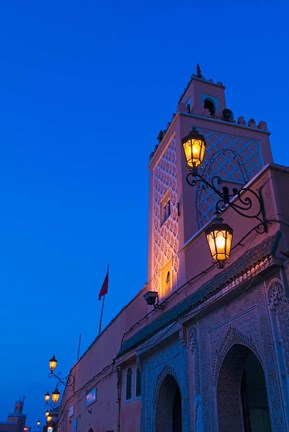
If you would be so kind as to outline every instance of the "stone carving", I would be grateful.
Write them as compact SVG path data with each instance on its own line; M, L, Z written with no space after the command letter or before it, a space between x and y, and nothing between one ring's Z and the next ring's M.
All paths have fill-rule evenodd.
M194 352L197 344L197 326L195 325L193 325L190 331L188 339L188 344L187 342L188 349L192 352Z
M275 312L279 328L282 348L284 354L285 364L287 369L287 373L289 373L289 310L289 303L283 286L280 282L276 281L270 285L268 292L268 301L271 311Z
M275 311L280 304L280 303L289 301L286 298L284 288L281 284L280 282L275 282L273 283L272 283L268 291L268 296L269 306L271 310Z
M246 335L244 334L236 328L230 325L223 341L217 350L216 350L212 364L212 380L214 384L216 384L220 368L223 361L226 355L231 347L236 344L241 344L246 346L252 350L255 354L258 352L253 342L253 339L251 335Z
M153 399L153 405L156 406L160 390L162 384L166 376L169 375L173 376L178 384L179 386L179 381L177 376L172 366L168 365L166 365L161 372L158 377L157 382L155 388Z
M185 327L183 326L182 325L179 331L179 339L181 344L185 347L187 344L187 331Z

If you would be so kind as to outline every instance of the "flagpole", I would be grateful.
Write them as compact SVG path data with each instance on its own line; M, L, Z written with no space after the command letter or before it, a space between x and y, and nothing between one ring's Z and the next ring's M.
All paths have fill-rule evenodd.
M102 296L102 304L100 320L99 325L99 335L101 331L103 314L104 306L105 295L106 295L108 291L108 287L109 269L109 264L107 267L107 272L101 288L98 299L100 300Z
M79 359L80 353L81 339L81 334L80 332L78 347L77 358L77 362Z
M102 321L103 313L104 305L105 295L103 295L102 305L101 312L100 320L99 325L99 334L101 333Z

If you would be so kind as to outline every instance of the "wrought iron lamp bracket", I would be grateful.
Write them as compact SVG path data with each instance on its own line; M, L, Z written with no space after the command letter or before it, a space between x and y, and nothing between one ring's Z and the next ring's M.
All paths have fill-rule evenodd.
M187 175L186 179L188 184L193 187L200 184L203 189L210 189L221 198L216 203L216 214L222 213L226 208L228 206L241 216L251 219L256 219L259 223L254 231L261 234L268 231L268 221L266 220L265 211L261 190L255 191L247 187L241 187L236 193L230 194L227 189L220 190L218 187L225 181L219 176L212 177L211 182L205 179L198 171L198 169L192 169ZM238 203L232 201L233 196L238 198ZM247 195L244 197L244 192Z
M70 374L67 376L62 378L60 375L53 373L55 372L50 372L48 376L50 377L48 378L55 378L59 381L58 382L57 384L61 384L64 386L69 387L73 387L75 383L75 377L71 374Z
M54 410L57 406L57 405L52 403L48 401L45 402L45 403L47 407L51 408L51 410ZM42 431L42 428L41 429Z

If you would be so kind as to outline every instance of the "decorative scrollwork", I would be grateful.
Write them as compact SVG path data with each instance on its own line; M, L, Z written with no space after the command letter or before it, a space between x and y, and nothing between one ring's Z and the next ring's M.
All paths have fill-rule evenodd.
M260 191L257 192L247 187L243 187L236 191L230 194L227 187L220 190L218 186L225 182L220 176L214 176L210 182L205 179L196 169L189 171L186 178L187 182L190 186L195 186L199 183L203 185L203 189L211 188L220 198L216 203L216 213L220 214L226 209L227 205L240 215L252 219L256 219L260 222L256 228L257 233L263 233L268 231L262 195ZM232 202L233 197L238 197L238 202Z
M53 377L57 379L59 384L61 384L64 386L69 387L73 387L75 383L75 378L73 374L69 374L69 375L65 377L62 377L58 374L53 373L55 372L50 372L48 376L51 378Z

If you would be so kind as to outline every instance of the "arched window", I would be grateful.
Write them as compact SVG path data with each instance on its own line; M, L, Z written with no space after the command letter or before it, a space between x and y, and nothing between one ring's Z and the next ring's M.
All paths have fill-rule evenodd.
M132 387L132 370L130 366L127 371L126 378L126 400L127 400L131 399Z
M170 216L171 214L171 201L170 190L168 190L163 197L160 202L160 225L162 226Z
M209 110L211 116L213 117L215 114L215 107L214 103L210 100L209 99L205 99L204 102L204 108Z
M141 371L138 367L136 373L136 397L142 396L141 395Z

